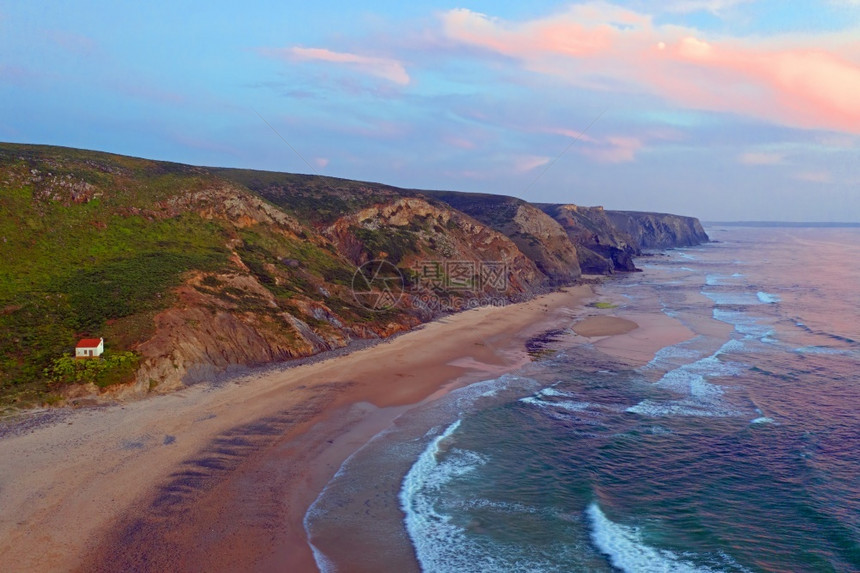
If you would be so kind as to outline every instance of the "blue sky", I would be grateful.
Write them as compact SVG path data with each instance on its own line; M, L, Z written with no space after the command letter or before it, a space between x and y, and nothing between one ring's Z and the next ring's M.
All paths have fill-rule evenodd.
M0 1L0 141L62 145L196 164L322 174L410 187L504 193L532 200L683 213L709 220L771 220L860 221L860 0L695 0L591 2L394 2L340 3L182 1L166 3Z

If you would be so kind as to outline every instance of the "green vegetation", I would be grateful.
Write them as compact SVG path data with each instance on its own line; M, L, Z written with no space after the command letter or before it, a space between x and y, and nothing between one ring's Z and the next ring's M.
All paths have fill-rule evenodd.
M419 310L399 307L379 312L366 308L353 297L352 284L358 261L383 258L397 267L410 291L425 292L430 288L412 265L423 257L432 261L467 252L469 258L498 246L469 244L468 230L461 229L465 215L455 215L443 225L437 215L422 216L405 209L403 226L384 225L376 230L346 223L342 216L407 197L422 197L440 209L459 209L514 239L520 250L549 276L554 272L550 255L555 246L523 231L516 218L525 203L517 198L479 194L427 193L335 178L244 170L203 168L64 148L0 143L0 409L10 404L49 403L63 399L63 385L90 382L102 387L129 379L140 360L129 353L154 335L158 313L172 307L233 313L235 317L290 344L300 338L283 313L295 314L321 334L336 334L323 304L347 325L391 332L393 323L412 324ZM69 355L79 337L105 337L109 349L102 361L74 361ZM259 208L260 197L302 223L269 224ZM185 315L186 325L195 329L207 314L199 312ZM460 296L464 291L450 286L450 293L438 287L437 296ZM595 303L595 308L614 308L610 303ZM529 279L522 291L537 285Z
M76 150L3 144L0 148L0 405L21 400L38 402L46 391L45 368L53 368L53 360L72 350L78 337L107 335L114 352L124 352L151 335L153 314L171 304L170 288L181 283L184 273L191 270L217 270L227 265L226 227L189 212L166 213L164 203L172 194L201 188L207 180L192 168ZM99 381L115 379L103 374Z
M372 260L383 258L396 265L408 254L417 252L417 242L415 234L407 230L392 227L374 230L356 227L352 230L363 246L364 250Z
M594 302L587 305L594 308L603 309L611 309L616 308L619 306L616 304L605 302Z
M56 147L0 144L0 407L12 404L47 403L59 399L62 385L89 380L102 387L128 378L138 361L125 361L121 368L109 361L64 362L79 338L104 336L110 349L106 356L123 356L155 333L154 316L177 302L172 289L182 284L192 271L204 273L196 289L237 311L258 314L262 324L282 324L281 312L301 313L299 300L323 300L341 317L370 325L395 319L399 311L373 314L353 300L350 287L356 267L338 253L336 248L309 229L295 236L271 225L237 225L226 218L214 218L189 194L234 188L240 195L245 184L298 219L318 223L333 221L345 213L391 199L398 191L384 186L330 178L236 170L218 170ZM368 250L385 253L395 261L417 248L415 234L405 229L394 233L370 232ZM252 290L230 286L216 276L221 272L236 273L227 243L276 301ZM306 316L308 323L325 330L329 323Z
M507 231L520 207L526 201L513 197L507 196L476 193L450 192L444 192L434 191L427 194L459 210L464 212L495 229L503 232Z
M189 254L145 252L128 258L108 261L93 268L80 270L61 280L55 290L66 295L70 308L69 326L76 332L96 333L102 330L106 321L164 307L166 302L164 293L171 287L178 285L181 274L186 270L216 268L224 259L206 252Z
M276 205L294 213L300 220L318 224L327 224L346 214L387 200L395 196L401 196L404 191L379 184L373 184L328 177L248 170L230 169L217 169L212 171L225 178L243 185L259 194Z
M115 384L131 381L137 368L139 357L132 352L114 352L106 351L103 355L97 358L78 359L66 353L52 362L51 366L45 369L44 373L54 385L71 384L84 384L91 383L102 388Z

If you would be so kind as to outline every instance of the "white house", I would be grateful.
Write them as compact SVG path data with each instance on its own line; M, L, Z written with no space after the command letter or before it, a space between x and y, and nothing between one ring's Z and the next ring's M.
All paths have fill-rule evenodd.
M76 358L91 358L100 356L104 350L104 338L95 338L93 339L83 339L78 342L75 349L75 354Z

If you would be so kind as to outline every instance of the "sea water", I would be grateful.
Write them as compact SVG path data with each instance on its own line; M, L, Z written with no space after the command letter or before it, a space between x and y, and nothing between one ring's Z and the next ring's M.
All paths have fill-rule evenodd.
M644 271L602 284L600 294L621 303L621 308L603 312L663 312L694 331L692 339L661 349L648 364L632 366L610 357L574 336L555 342L555 354L516 373L463 389L406 415L347 462L308 514L305 522L323 570L400 570L408 560L425 571L626 571L630 572L685 571L860 571L860 253L860 229L800 229L708 228L716 242L639 259ZM362 554L346 555L336 547L353 537Z

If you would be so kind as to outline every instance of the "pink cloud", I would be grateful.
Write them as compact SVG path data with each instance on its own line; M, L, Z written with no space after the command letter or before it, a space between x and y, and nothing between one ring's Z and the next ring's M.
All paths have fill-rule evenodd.
M399 85L408 85L411 81L410 77L402 63L394 59L361 55L345 52L337 52L321 48L311 48L293 47L282 49L265 49L260 51L266 55L294 60L309 61L320 61L345 65L364 73L381 78Z
M16 84L21 84L42 78L42 74L30 69L17 66L11 66L3 64L0 64L0 78L5 82Z
M327 167L330 162L330 158L319 157L314 159L314 163L320 168L323 169Z
M687 13L705 11L714 14L718 14L726 10L745 3L749 3L755 0L678 0L669 4L665 7L670 12Z
M593 142L597 141L582 131L572 130L574 129L552 127L554 128L549 128L544 131L572 138L578 140L589 142Z
M525 155L514 158L513 163L513 168L516 173L524 173L545 165L549 163L551 159L550 157L546 157L529 155Z
M463 149L474 149L478 146L474 141L462 137L456 136L447 136L442 139L446 144Z
M86 56L91 55L98 50L98 45L93 39L86 36L68 32L56 30L45 32L48 38L67 52L71 52Z
M853 137L844 135L834 134L821 135L816 139L818 144L827 148L840 149L854 149L857 145L857 143Z
M442 15L443 29L449 37L461 42L483 47L502 54L518 57L546 53L580 57L604 53L610 49L619 32L618 25L633 25L645 23L648 19L630 11L605 4L572 6L568 11L553 17L522 23L509 23L466 9L454 9Z
M742 154L738 157L738 161L743 164L750 165L776 165L784 163L784 155L779 153L769 152L747 152Z
M794 47L779 49L770 49L747 45L734 45L728 42L713 44L689 37L676 44L670 56L678 61L691 64L700 71L710 73L715 94L723 95L722 104L711 98L702 99L710 107L726 111L746 112L797 127L823 128L860 133L860 67L839 54L810 47ZM716 81L726 81L721 89L717 90Z
M474 46L518 60L529 70L562 78L575 85L595 89L616 89L620 85L632 91L652 93L688 108L733 113L764 119L786 126L837 131L844 133L860 133L860 45L853 34L824 34L771 39L718 37L693 29L655 24L650 16L601 2L574 6L570 10L545 18L520 22L504 21L463 9L447 11L441 17L444 34L458 43ZM738 2L718 1L687 2L689 8L721 10Z
M830 173L826 171L803 171L795 174L793 178L803 181L815 183L828 183L832 182L832 177Z
M643 141L638 138L626 136L609 136L603 141L594 142L590 147L583 149L582 153L597 161L605 163L621 163L635 161L637 152L644 146Z

